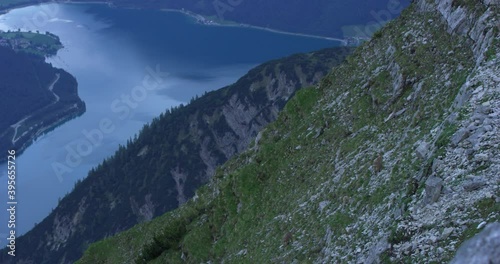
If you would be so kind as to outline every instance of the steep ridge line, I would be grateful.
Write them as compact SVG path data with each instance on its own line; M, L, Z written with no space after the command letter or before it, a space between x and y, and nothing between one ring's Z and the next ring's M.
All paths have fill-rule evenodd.
M391 263L398 262L419 263L446 262L452 259L458 247L468 238L477 233L488 223L500 220L500 136L500 66L498 1L477 1L417 0L403 13L400 19L390 22L369 42L361 46L341 65L335 68L321 82L318 88L301 90L287 104L276 120L263 130L251 149L235 157L217 169L214 177L207 185L197 190L196 196L178 209L109 238L92 244L78 263L179 263L183 262L252 263Z
M76 184L74 190L64 198L49 216L32 230L18 239L18 243L40 249L31 253L20 256L20 261L36 261L40 263L71 263L81 256L83 249L90 243L124 230L140 222L146 222L163 213L174 209L193 196L197 188L208 181L215 172L216 167L247 148L259 131L275 118L288 100L302 87L315 84L333 67L351 53L352 49L344 47L323 50L305 54L299 54L265 63L251 70L234 84L192 100L190 104L172 109L161 115L143 128L136 138L129 140L126 146L121 146L114 156L106 160L96 168L92 169L86 179ZM10 261L0 256L0 261Z

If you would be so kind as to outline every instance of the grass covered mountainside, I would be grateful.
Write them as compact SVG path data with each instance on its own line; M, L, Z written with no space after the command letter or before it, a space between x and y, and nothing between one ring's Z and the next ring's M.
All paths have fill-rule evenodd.
M77 184L72 192L62 199L50 215L26 234L16 240L23 247L37 249L30 252L22 252L15 258L11 258L6 254L0 254L0 263L20 263L18 261L40 263L72 263L80 257L89 244L127 229L138 223L144 222L178 207L194 195L197 188L208 181L214 174L215 168L240 152L244 151L260 130L275 119L287 101L302 87L316 84L334 66L339 64L353 50L347 47L327 49L307 54L295 55L263 64L251 70L235 83L192 100L190 104L173 109L161 115L143 128L138 136L120 148L115 154L89 173L85 180Z
M370 41L361 46L341 65L333 69L317 87L300 90L286 105L276 121L265 128L248 150L233 158L218 169L210 182L196 191L195 197L176 210L91 245L79 263L379 263L442 263L450 260L464 240L481 230L481 224L500 220L500 176L500 49L499 1L473 1L417 0L396 20L391 22Z
M50 35L22 32L0 32L0 94L0 112L4 113L0 119L0 150L15 149L19 152L23 150L40 134L68 119L81 114L85 111L85 105L77 95L77 81L68 73L45 62L45 56L54 55L62 46L57 37ZM0 161L7 157L3 156Z

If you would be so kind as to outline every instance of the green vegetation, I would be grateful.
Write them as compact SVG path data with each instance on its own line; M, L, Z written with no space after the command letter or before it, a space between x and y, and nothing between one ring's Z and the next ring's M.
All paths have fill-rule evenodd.
M498 51L498 47L500 46L500 40L496 38L494 38L492 43L489 49L486 51L485 56L487 60L492 60L496 55ZM495 32L498 33L498 29L496 28L495 27Z
M405 14L413 18L393 21L380 31L381 36L363 45L340 66L335 68L321 83L319 88L302 89L287 104L276 121L267 127L256 147L230 160L219 169L211 182L197 193L199 198L150 222L163 228L171 225L169 221L184 210L198 210L197 217L190 222L178 244L165 250L149 263L164 263L184 257L185 261L197 263L210 261L231 263L302 262L306 263L325 258L322 248L335 246L343 260L354 260L353 246L363 247L369 238L362 230L384 230L390 243L397 244L409 240L413 234L396 226L398 222L391 219L395 207L407 208L413 196L421 194L423 187L411 177L428 168L413 156L415 144L444 122L445 115L471 67L471 52L466 51L450 58L449 51L460 48L460 39L446 34L446 28L420 21L440 20L431 14L414 12L410 9ZM144 232L136 238L145 247L158 236L144 223L100 242L87 251L79 263L92 263L96 261L111 263L127 262L127 257L143 252L144 248L130 250L130 242L124 239L132 233ZM402 45L413 41L406 39L402 32L416 28L433 36L424 44L409 46ZM456 127L447 124L437 143L442 148L446 147ZM375 172L372 165L379 152L383 154L381 172ZM116 244L107 257L94 258L95 252ZM448 81L434 73L440 71L454 71ZM387 219L388 215L390 220L375 223L363 220L372 218ZM408 257L403 262L422 261L421 256ZM293 243L285 243L283 238L289 233L293 236ZM385 252L383 259L390 261L390 252ZM432 100L428 98L450 98L447 100ZM463 70L456 70L458 64L462 64ZM394 62L400 66L391 68ZM401 217L408 215L403 210ZM331 262L342 261L334 258Z
M60 123L84 112L86 107L77 95L77 83L74 77L62 70L53 68L50 64L46 63L42 57L23 52L16 52L9 47L0 47L0 69L0 73L2 97L0 97L0 112L9 114L3 116L0 120L0 149L17 149L18 153L22 152L24 146L28 145L38 132L47 131ZM16 132L11 126L29 116L21 123ZM56 103L54 93L60 97L60 101ZM48 87L53 84L53 92L49 91ZM11 142L15 134L17 141ZM0 157L1 161L6 157ZM77 108L73 108L76 103Z
M50 264L64 257L70 261L74 261L83 255L82 246L148 220L141 212L145 207L152 211L155 217L178 207L179 203L174 174L178 175L186 198L192 197L197 189L208 181L210 171L208 167L222 164L249 144L261 128L276 118L276 112L283 108L290 97L303 85L316 83L335 65L339 64L353 49L342 47L295 55L263 64L251 70L234 84L193 99L188 105L173 108L160 115L142 129L138 136L121 146L115 154L89 173L88 177L76 186L74 190L63 199L51 215L33 229L30 234L19 238L18 242L34 246L44 239L47 246L32 253L34 259L45 259ZM211 226L197 225L198 212L195 217L188 216L185 220L180 220L190 232L185 234L173 233L167 230L178 230L178 221L175 228L156 228L148 237L146 244L136 240L140 246L130 252L140 252L130 257L134 261L141 251L144 261L151 260L163 251L178 251L178 245L185 245L192 258L206 258L212 250L191 245L213 240L206 231L215 229ZM77 214L80 207L93 214L83 213L70 238L71 242L61 247L57 252L51 251L51 246L43 234L55 232L53 223L57 217ZM240 172L248 176L239 183L242 187L241 192L249 195L261 189L260 183L266 181L271 175L256 166L251 166ZM317 90L309 90L300 93L300 100L291 114L306 115L319 99ZM228 191L223 201L227 206L213 211L215 221L221 225L227 210L234 214L237 210L237 204L233 194ZM261 156L261 163L277 166L278 161L267 162L265 156ZM165 239L175 241L176 245L166 244ZM277 76L286 76L286 87L284 82ZM85 205L80 203L85 196Z
M486 198L479 201L471 208L471 214L475 217L480 217L480 219L485 219L489 217L489 216L494 213L498 215L495 219L489 219L489 223L490 222L500 221L500 218L497 213L500 212L500 204L496 202L494 198ZM467 224L467 229L460 235L458 247L467 240L471 238L482 230L477 228L479 221L475 221Z
M465 8L471 12L484 13L484 12L486 9L487 8L483 5L478 5L476 1L472 0L452 0L452 7L456 8L457 7L461 7Z
M368 25L351 25L343 26L341 27L343 35L344 38L353 37L365 38L369 38L373 35L376 34L374 35L380 34L379 32L382 27L383 29L383 24L370 24Z
M397 225L396 225L392 227L390 235L388 239L388 242L391 244L398 244L402 242L410 241L411 237L411 234L408 234L405 230L399 229L398 229Z
M495 201L494 197L492 198L487 198L479 201L475 204L474 208L477 212L478 216L484 219L488 217L491 213L495 213L500 212L500 204ZM500 220L500 219L496 218L498 219L493 219L491 220L496 221Z
M72 227L72 235L57 252L43 248L34 253L56 259L63 257L70 259L81 253L82 245L139 222L134 227L92 244L77 263L228 263L272 263L354 262L359 255L373 248L373 242L387 240L391 246L379 256L384 263L392 262L394 246L411 240L416 234L434 230L439 223L426 222L415 230L406 230L403 221L412 221L413 214L407 209L428 210L420 204L424 187L418 175L429 176L433 159L422 161L415 154L415 146L422 142L435 142L436 153L443 156L458 125L446 123L454 99L474 67L472 51L464 46L465 41L457 34L450 35L439 14L414 10L413 6L405 10L402 18L389 23L377 33L377 37L359 47L344 63L334 68L317 86L302 89L289 101L280 101L284 106L278 117L262 131L260 140L245 152L227 158L221 150L214 151L207 155L222 164L208 183L197 190L203 176L187 177L188 191L196 197L171 212L176 205L175 190L164 188L177 184L168 176L174 171L197 176L207 168L198 155L204 148L215 149L221 146L214 141L233 132L221 112L231 98L246 98L250 101L266 104L266 80L274 74L286 71L297 84L312 79L317 68L328 69L321 62L329 57L316 54L292 56L284 61L274 61L252 70L235 84L193 100L189 105L172 109L144 127L140 134L90 173L45 221L32 231L33 236L20 238L18 242L33 246L49 244L41 239L52 233L56 216L64 215L71 219L80 206L83 197L89 201L83 220ZM150 199L145 197L153 197L154 202L163 206L154 213L170 211L144 223L129 203ZM489 198L476 203L470 214L477 219L491 217L500 209L495 201ZM425 263L425 252L413 252L394 261L405 263ZM477 223L470 223L461 240L475 234ZM148 155L136 156L145 146L149 147ZM450 257L447 253L437 257L445 261Z
M44 34L37 33L31 32L13 32L7 31L9 32L0 32L0 45L3 46L9 47L15 50L36 55L43 57L54 55L58 52L57 51L63 47L58 37L48 32Z
M446 122L444 127L443 130L440 135L436 141L435 145L437 146L436 156L440 156L444 154L446 150L445 151L445 147L449 145L450 141L450 140L453 135L457 130L457 126L454 124Z

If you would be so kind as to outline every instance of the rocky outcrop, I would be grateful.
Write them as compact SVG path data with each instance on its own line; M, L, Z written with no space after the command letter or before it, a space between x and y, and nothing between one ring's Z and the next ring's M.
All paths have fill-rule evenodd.
M197 188L208 181L215 173L215 168L236 155L247 149L256 136L266 125L275 120L279 112L296 91L305 86L315 85L333 66L339 64L353 49L344 47L324 50L307 54L301 54L263 64L253 69L234 84L206 94L197 99L193 99L190 104L173 109L162 115L143 128L139 136L125 146L120 147L116 154L91 171L86 179L75 186L74 190L64 198L49 216L32 230L17 240L19 244L39 249L29 254L21 254L16 261L34 261L41 263L71 263L80 257L85 247L90 243L129 228L135 224L148 221L185 203L194 195ZM78 211L78 203L85 197L87 206L83 212ZM2 259L8 254L2 254L0 258L0 263L11 263L12 259ZM77 214L77 220L74 225L71 220Z
M326 263L444 263L452 260L460 246L476 248L485 244L477 240L464 244L464 240L478 233L490 223L500 221L500 61L497 1L481 1L417 0L404 12L401 18L391 22L323 79L318 87L297 92L274 122L261 131L255 146L231 159L218 169L208 185L198 190L196 201L188 202L179 209L155 219L148 225L140 225L94 245L87 252L81 263L108 262L130 263L133 257L157 249L149 242L166 237L149 226L160 227L172 237L172 243L147 259L166 263L180 260L197 263L215 262L234 263L298 263L303 262ZM223 113L212 115L206 114L193 124L198 127L205 123L218 124L227 129L214 129L205 135L217 135L204 141L203 160L208 161L237 152L237 146L231 144L236 137L249 132ZM245 107L247 95L239 93L237 97L227 96L226 115L239 111L242 119L252 122L251 116L258 116L259 107ZM178 218L187 219L181 234L169 231L178 227ZM129 242L130 235L139 232L145 234L139 241ZM483 257L493 253L486 247L477 251ZM293 233L293 238L283 243L283 234ZM378 155L384 166L373 166ZM267 93L261 93L258 98L269 98ZM489 230L479 237L491 237Z
M500 263L500 223L493 223L488 225L485 229L475 236L467 241L459 248L455 257L451 262L451 264L496 264Z
M419 0L415 3L421 11L439 12L446 23L449 33L456 34L464 36L471 46L476 62L478 66L484 59L484 55L491 46L493 39L497 37L500 29L500 23L498 11L500 7L500 1L496 0L469 1L447 0L435 0L431 1Z
M442 187L442 179L437 177L430 177L426 180L425 185L425 195L423 201L424 204L431 204L437 201L441 193Z
M198 199L173 212L152 221L167 230L173 227L171 219L189 213L193 220L174 246L162 252L156 261L176 260L180 254L187 262L262 263L270 262L283 263L445 263L451 260L466 238L478 233L489 223L499 221L500 167L500 61L497 1L480 1L417 0L402 14L402 18L389 23L367 43L358 48L345 63L335 68L322 80L318 89L302 90L289 102L276 121L262 131L254 147L232 159L217 170L211 183L198 192ZM143 242L143 246L129 243L126 238L138 230L148 229L144 224L97 244L86 253L81 263L91 263L94 257L102 261L127 261L127 257L151 250L146 242L158 238L151 230ZM104 246L117 243L131 250L126 251L118 249L106 256L97 256ZM281 237L289 232L293 233L293 240L284 245ZM373 166L378 154L384 166ZM203 242L193 237L206 237Z

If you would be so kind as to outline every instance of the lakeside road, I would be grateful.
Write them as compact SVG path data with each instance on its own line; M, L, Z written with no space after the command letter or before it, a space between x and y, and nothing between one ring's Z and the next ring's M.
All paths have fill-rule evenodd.
M22 134L19 138L16 138L18 133L18 128L22 126L25 121L31 117L33 116L31 115L29 115L24 118L13 125L11 126L14 130L14 134L12 140L12 144L14 145L20 138L26 134L26 132ZM55 97L55 101L49 105L44 107L41 109L40 110L46 109L46 108L55 104L59 102L60 98L55 92L53 92L54 85L58 82L60 78L60 74L57 73L56 76L55 80L49 85L48 90L53 93L53 94Z

